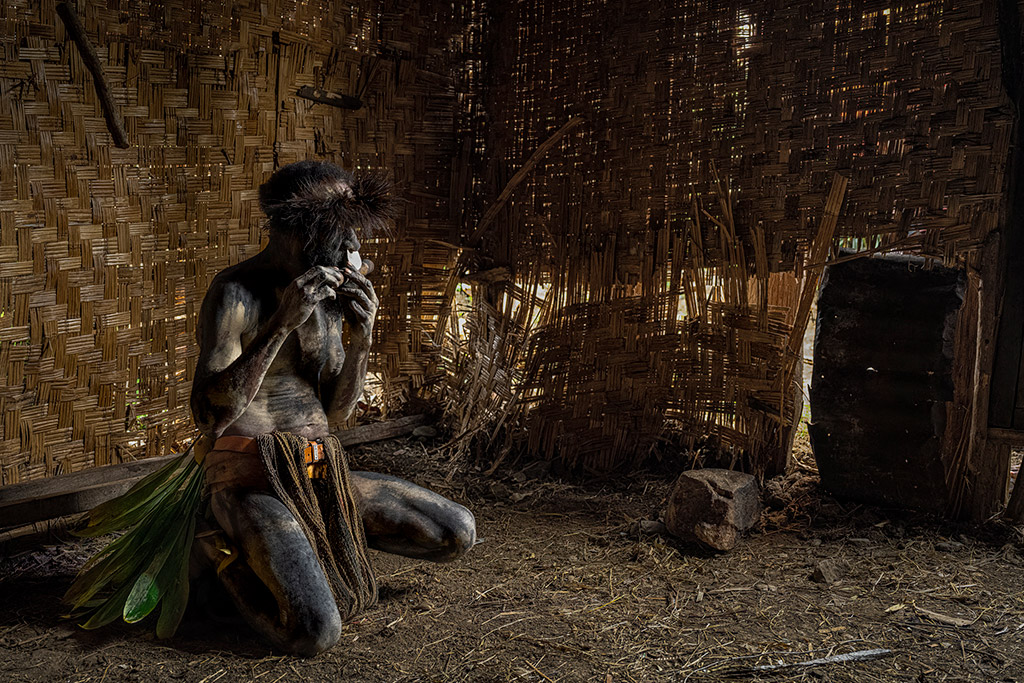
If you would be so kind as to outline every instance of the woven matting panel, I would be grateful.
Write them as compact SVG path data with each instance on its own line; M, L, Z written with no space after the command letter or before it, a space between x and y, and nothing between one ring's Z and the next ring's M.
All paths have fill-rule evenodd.
M809 247L818 231L833 173L850 179L837 234L865 239L861 246L920 252L952 263L979 244L999 220L1013 118L1001 82L996 3L787 0L641 3L551 0L524 0L499 15L492 42L504 46L491 109L493 150L498 157L485 179L495 193L540 144L574 115L587 121L566 134L515 194L485 234L482 252L513 273L513 282L475 288L468 342L453 341L453 411L463 432L481 429L493 445L500 425L512 426L531 451L601 471L642 461L663 430L675 431L691 444L705 437L749 457L748 469L762 472L786 439L764 419L778 421L785 344L793 321L765 295L750 295L747 277L763 280L774 271L804 272ZM714 169L732 188L727 203L713 189Z
M435 349L418 322L435 314L443 299L438 271L450 262L450 253L429 240L452 241L462 204L448 198L463 195L468 179L455 161L469 152L455 135L467 110L456 90L473 77L464 56L473 40L472 8L425 2L390 9L375 2L217 2L197 0L79 2L77 10L104 69L114 103L122 118L131 147L114 148L89 71L50 0L0 5L0 398L0 484L165 452L191 431L188 402L196 357L195 324L200 301L216 272L257 252L263 234L256 189L277 166L303 158L326 158L354 170L385 169L407 199L397 224L406 232L377 254L382 298L377 365L393 398L422 382ZM362 110L345 110L295 97L302 85L363 98Z

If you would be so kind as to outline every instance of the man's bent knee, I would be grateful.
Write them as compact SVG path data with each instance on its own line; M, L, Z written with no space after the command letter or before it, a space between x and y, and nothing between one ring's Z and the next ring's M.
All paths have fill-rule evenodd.
M453 503L453 509L447 519L443 531L443 551L436 559L436 561L443 562L453 561L466 553L476 542L476 534L475 519L471 511L463 506Z
M343 626L341 618L339 613L332 603L329 608L316 610L313 614L305 615L294 631L290 641L278 644L291 654L307 657L313 657L335 646L340 639Z

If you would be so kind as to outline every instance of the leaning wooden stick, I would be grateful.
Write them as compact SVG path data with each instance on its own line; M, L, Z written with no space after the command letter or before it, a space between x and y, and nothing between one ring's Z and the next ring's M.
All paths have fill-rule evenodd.
M508 182L496 200L482 217L474 231L467 241L468 246L475 248L488 227L511 197L515 189L550 150L570 131L586 122L586 119L580 116L574 116L537 148L526 162Z
M543 158L567 133L586 122L586 118L574 116L539 146L525 163L507 183L495 201L485 213L462 248L477 249L483 236L490 225L510 199L515 189L522 183L532 170ZM436 346L440 346L457 286L469 261L469 251L463 251L459 256L455 267L451 273L443 297L443 303L436 328Z
M85 66L93 76L95 90L100 101L108 129L113 139L115 145L119 148L126 148L130 146L121 118L114 106L102 65L87 35L79 17L73 6L65 2L61 2L56 6L56 10L63 22L67 31L77 46Z
M797 311L783 360L783 369L779 376L776 389L781 391L788 386L800 357L800 348L809 321L811 308L816 296L822 269L805 269L805 277ZM849 179L836 173L833 178L818 231L809 249L808 258L812 264L825 264L834 241L835 232Z

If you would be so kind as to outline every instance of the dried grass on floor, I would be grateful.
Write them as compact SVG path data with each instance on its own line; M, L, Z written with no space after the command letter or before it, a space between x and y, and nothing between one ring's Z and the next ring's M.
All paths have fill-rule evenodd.
M975 529L941 524L927 517L839 503L821 494L814 478L797 473L770 495L764 523L730 554L716 555L635 531L635 521L655 516L669 489L664 477L642 474L583 486L551 477L534 468L498 479L473 475L447 483L437 473L442 457L425 443L402 441L358 449L355 465L405 476L469 504L477 514L482 543L460 562L438 565L376 555L382 589L380 605L346 627L339 647L313 661L282 657L266 649L236 625L188 621L178 639L155 642L144 628L123 627L109 632L83 632L58 619L53 603L85 553L68 546L26 556L0 567L0 674L9 681L65 680L80 683L115 680L178 681L280 680L455 681L716 681L752 666L804 660L870 648L891 649L894 655L875 661L828 665L813 672L823 680L849 683L944 680L1011 681L1024 678L1024 594L1018 581L1024 546L1020 532L998 526ZM826 559L838 564L842 577L831 586L810 580L816 565Z

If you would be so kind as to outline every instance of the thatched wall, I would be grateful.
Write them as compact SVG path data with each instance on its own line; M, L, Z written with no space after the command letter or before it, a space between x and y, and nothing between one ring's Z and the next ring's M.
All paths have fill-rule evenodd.
M545 138L575 115L587 121L569 132L523 184L483 238L483 264L510 268L511 281L475 288L469 339L456 347L453 401L460 433L479 435L478 444L518 446L600 471L637 462L665 435L738 453L739 465L761 472L778 468L791 415L783 349L790 336L796 281L778 275L769 287L769 272L804 273L834 172L849 178L838 234L866 238L860 247L896 246L956 263L999 223L1013 113L1002 87L995 3L786 0L646 3L529 0L513 5L498 19L492 44L502 45L489 108L497 156L487 178L494 194ZM732 187L730 203L713 189L715 169Z
M261 237L255 190L274 167L298 158L324 157L355 168L387 168L406 201L397 239L378 246L383 300L375 357L389 407L400 405L417 392L442 398L464 450L474 445L498 454L517 447L600 471L642 461L660 437L736 453L738 465L757 471L777 469L792 419L792 357L786 354L807 269L836 171L849 178L838 233L870 238L865 247L901 247L956 263L999 223L1012 116L1002 89L995 3L793 1L644 3L538 0L513 3L263 3L153 2L128 9L114 1L78 3L88 34L96 45L132 147L113 149L90 79L50 0L7 4L0 11L0 380L0 484L164 451L189 432L187 402L195 356L194 316L212 274L256 251ZM580 116L495 211L487 209L542 142L573 117ZM294 97L302 84L363 98L361 111L341 110Z
M328 158L351 168L387 168L407 200L398 224L404 235L375 257L382 269L379 363L391 401L400 400L422 377L433 350L418 321L436 314L440 299L431 270L448 261L449 253L429 240L453 241L465 194L469 153L455 131L467 129L468 105L456 95L472 81L472 5L414 2L391 7L379 2L211 2L195 0L130 3L79 1L78 11L105 71L131 147L113 147L91 79L51 0L0 5L0 426L0 484L165 452L177 439L189 436L188 399L196 356L195 325L199 304L213 274L259 250L262 220L256 201L258 186L276 166L302 158ZM314 103L294 96L304 84L362 98L366 106L356 112Z

